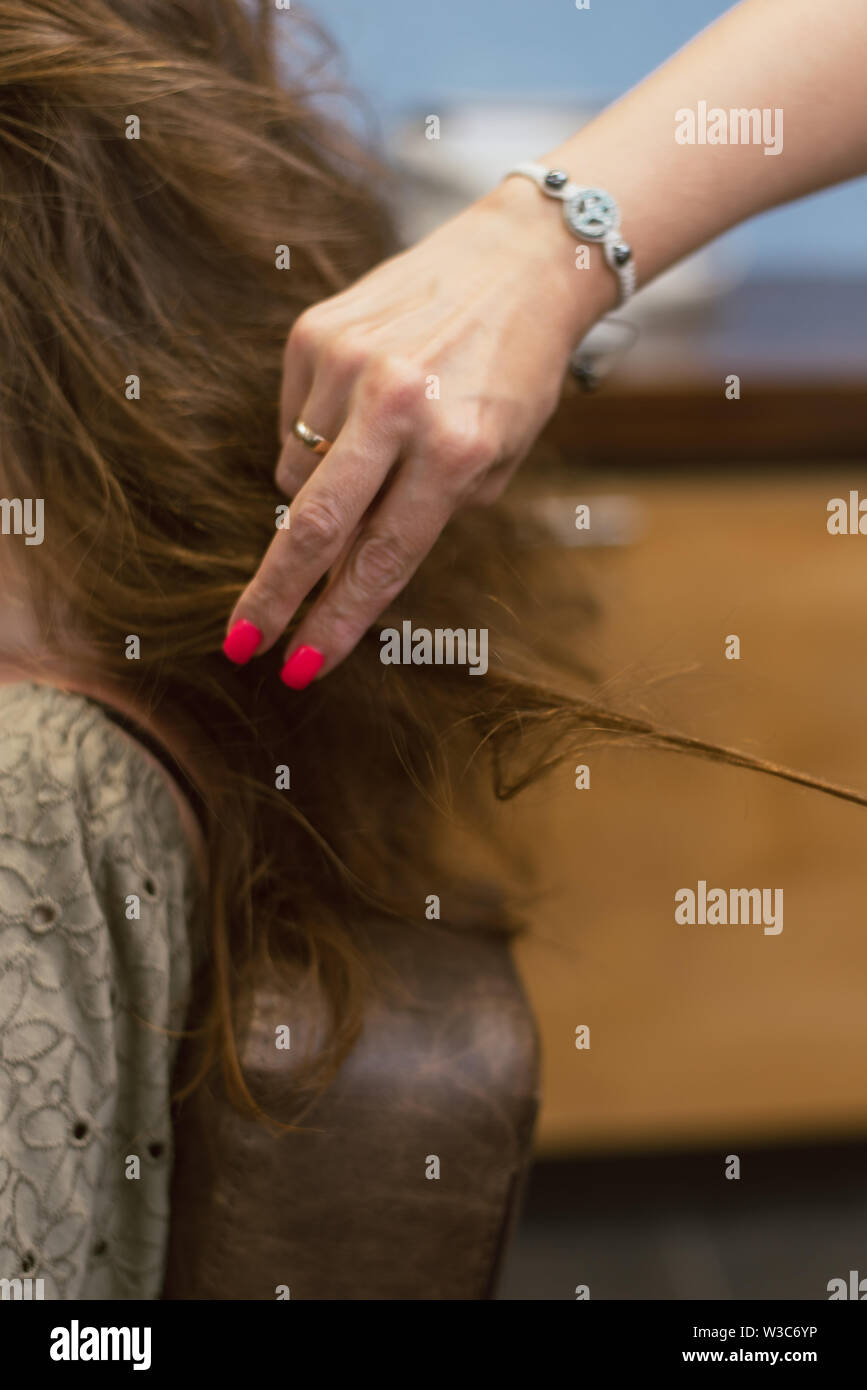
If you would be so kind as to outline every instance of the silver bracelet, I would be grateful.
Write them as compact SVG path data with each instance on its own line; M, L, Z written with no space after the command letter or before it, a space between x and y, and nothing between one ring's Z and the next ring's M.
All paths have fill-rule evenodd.
M637 286L637 277L631 246L623 239L620 228L620 213L615 198L601 189L574 184L565 172L536 163L522 163L509 170L505 176L521 175L532 180L544 194L562 202L564 219L571 232L581 240L602 246L606 262L616 275L619 283L621 306L633 295Z

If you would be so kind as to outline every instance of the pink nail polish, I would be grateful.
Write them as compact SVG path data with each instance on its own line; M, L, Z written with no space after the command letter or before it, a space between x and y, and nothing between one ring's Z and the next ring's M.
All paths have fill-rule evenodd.
M234 623L223 644L222 650L229 660L238 665L245 664L251 659L262 640L263 635L256 625L246 620L242 619Z
M281 671L281 680L290 688L296 690L304 689L313 679L324 662L323 654L311 646L301 646L288 658Z

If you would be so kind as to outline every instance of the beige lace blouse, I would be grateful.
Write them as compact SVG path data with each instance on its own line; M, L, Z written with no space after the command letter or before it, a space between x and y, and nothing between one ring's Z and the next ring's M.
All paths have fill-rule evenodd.
M191 967L189 927L196 889L196 872L167 774L97 706L81 696L44 685L0 685L0 1280L41 1279L45 1299L152 1299L160 1296L167 1240L172 1152L169 1095L177 1042L166 1030L183 1026Z

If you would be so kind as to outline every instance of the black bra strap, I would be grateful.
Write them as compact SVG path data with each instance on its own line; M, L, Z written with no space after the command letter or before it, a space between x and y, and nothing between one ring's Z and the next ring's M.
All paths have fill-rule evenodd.
M200 793L183 768L161 743L150 733L129 717L115 708L98 701L92 701L98 704L106 716L151 753L180 787L190 804L203 831L206 832L207 820L205 804Z

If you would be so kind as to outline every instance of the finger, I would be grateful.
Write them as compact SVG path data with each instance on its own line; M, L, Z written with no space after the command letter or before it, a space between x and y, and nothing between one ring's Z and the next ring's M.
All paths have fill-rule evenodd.
M318 434L333 442L348 413L347 406L352 389L366 360L367 349L357 334L345 326L338 330L325 307L319 304L299 318L290 333L284 357L284 387L281 400L281 450L275 476L278 487L290 496L299 491L315 469L321 457L295 437L292 427L298 418Z
M442 476L432 480L430 462L417 459L402 466L384 497L364 523L354 544L334 574L327 588L303 620L290 645L280 678L294 689L302 689L317 674L327 674L349 654L366 631L405 586L436 541L458 503L458 493L443 486Z
M289 431L283 443L274 479L282 492L291 498L296 495L321 463L324 454L318 454L294 435L291 428L296 419L301 419L310 429L323 436L332 446L346 417L346 398L337 398L333 388L325 382L324 374L318 374L309 395L305 397L299 412L290 422Z
M257 572L239 600L230 619L226 654L241 665L255 653L262 654L273 645L304 598L341 554L397 459L400 446L396 433L384 425L368 421L364 412L359 412L345 426L334 445L291 503L287 529L277 529ZM233 631L240 624L246 637L233 655Z
M291 328L284 347L280 403L279 433L281 444L285 443L293 422L310 391L313 383L317 348L319 340L319 331L310 310L297 317Z

